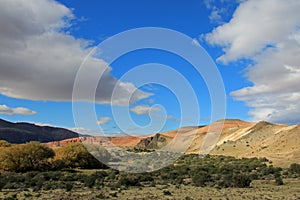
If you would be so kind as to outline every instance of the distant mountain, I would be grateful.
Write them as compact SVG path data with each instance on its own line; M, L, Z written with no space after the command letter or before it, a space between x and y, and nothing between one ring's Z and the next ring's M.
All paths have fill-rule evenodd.
M69 130L62 128L46 126L39 126L34 124L28 123L14 123L10 122L0 119L0 140L5 140L11 143L25 143L31 141L47 142L58 141L71 138L76 138L80 136L79 134Z

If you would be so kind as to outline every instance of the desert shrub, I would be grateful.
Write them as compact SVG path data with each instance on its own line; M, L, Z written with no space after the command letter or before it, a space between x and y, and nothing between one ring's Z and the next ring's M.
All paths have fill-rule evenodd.
M284 184L282 179L281 176L277 176L279 177L275 177L275 181L276 185L283 185Z
M226 188L228 187L232 187L232 174L224 174L226 175L222 175L220 179L220 181L218 181L216 186L223 188L222 187Z
M86 176L84 180L84 185L87 187L92 188L95 184L97 177L93 175L89 175L91 176Z
M119 171L110 169L108 172L108 174L106 178L109 180L114 180L116 177L118 173L119 175Z
M252 181L251 177L249 175L245 174L227 174L223 176L222 176L220 181L218 182L217 186L220 187L226 187L224 188L231 187L235 187L242 188L249 187Z
M192 181L195 186L199 186L201 187L207 185L205 184L211 180L211 179L210 175L206 172L202 171L200 171L196 173L192 176Z
M115 192L113 193L109 194L113 197L118 197L117 192Z
M48 172L44 172L44 176L46 180L55 181L59 180L63 177L63 173L60 171L50 171ZM72 177L74 177L73 175Z
M65 184L65 188L67 192L71 191L73 187L73 184L70 182L66 182Z
M45 184L44 183L43 190L47 190L45 191L50 190L51 190L53 185L54 184L49 182Z
M23 183L25 181L25 177L23 176L22 175L22 174L11 172L7 172L2 174L1 175L1 179L2 179L7 182L16 182Z
M281 177L281 173L280 172L276 172L274 175L275 180L275 184L278 185L283 185L284 184L282 178Z
M178 159L174 165L171 165L160 170L155 173L153 173L154 181L161 184L189 184L191 180L194 185L201 186L233 187L248 187L252 180L264 177L263 173L269 174L270 173L274 173L281 170L280 168L276 168L272 167L269 169L265 169L270 167L267 167L265 163L265 159L250 158L237 159L233 157L219 156L207 156L207 155L199 157L198 155L194 155L185 155Z
M164 190L163 193L165 195L171 196L172 194L170 191L166 190Z
M20 184L15 182L9 182L5 184L3 188L4 189L16 189L20 188Z
M122 174L119 180L119 184L127 187L130 186L141 186L140 181L137 176L138 175L132 174Z
M251 183L251 181L252 181L250 176L243 174L237 174L233 176L232 185L234 187L241 187L239 188L249 187Z
M152 174L148 173L144 173L144 174L139 175L139 177L138 177L140 182L148 182L148 183L153 181L154 180L154 176L153 178Z
M0 185L1 189L15 189L20 188L18 189L24 188L24 186L25 178L20 174L15 173L11 172L7 172L9 173L4 173L0 175Z
M23 176L24 176L26 180L32 179L34 177L39 173L41 172L35 171L30 171L23 174Z
M0 179L0 192L6 184L6 182L1 176Z
M36 186L33 187L33 191L36 191L34 192L41 190L41 189L43 186L43 182L37 182Z
M13 194L13 195L9 197L6 197L2 200L13 200L17 199L17 194Z
M290 165L289 170L291 173L299 174L300 176L300 164L294 163Z
M93 175L97 177L99 179L103 179L108 176L108 173L105 171L96 171Z
M28 193L24 193L25 198L29 198L32 197L32 194Z
M96 198L103 199L107 198L106 197L103 193L99 193L101 194L96 195Z
M77 181L79 179L80 181L80 176L79 178L76 174L70 173L66 173L62 175L59 179L59 180L64 182L65 181Z

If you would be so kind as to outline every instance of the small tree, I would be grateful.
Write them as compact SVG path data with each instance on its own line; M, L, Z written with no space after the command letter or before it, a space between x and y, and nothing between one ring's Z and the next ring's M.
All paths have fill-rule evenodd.
M58 167L75 168L105 168L106 166L99 161L92 155L89 152L82 143L71 143L67 145L62 147L55 150L56 155L54 159L54 165L61 165ZM103 151L107 151L104 148Z
M17 145L13 145L8 147L5 147L1 150L0 155L0 170L4 171L8 171L23 172L35 170L42 171L46 170L49 168L49 164L48 159L54 157L54 151L50 148L37 142L29 142L31 143Z
M294 163L292 165L291 163L289 170L290 172L300 174L300 164Z
M281 177L281 173L280 172L276 172L274 175L276 185L283 185L284 184L282 178Z

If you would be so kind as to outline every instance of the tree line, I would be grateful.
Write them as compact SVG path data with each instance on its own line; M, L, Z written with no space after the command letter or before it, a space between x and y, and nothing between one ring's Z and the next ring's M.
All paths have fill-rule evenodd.
M5 141L0 141L0 172L10 171L11 172L43 171L52 170L57 170L65 168L84 168L82 169L91 168L97 169L101 168L105 168L107 167L88 152L88 151L82 143L70 143L65 146L56 148L51 148L45 145L38 142L32 142L24 144L11 144ZM107 151L103 148L97 150L104 156L109 156Z

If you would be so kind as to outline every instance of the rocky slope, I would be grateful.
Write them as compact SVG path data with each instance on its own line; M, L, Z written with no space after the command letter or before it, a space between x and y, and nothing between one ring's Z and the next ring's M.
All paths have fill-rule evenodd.
M265 122L259 122L253 126L243 134L243 136L237 139L229 139L225 141L221 144L217 145L210 153L216 155L228 155L238 157L265 157L273 161L274 165L287 166L293 163L300 163L300 125L292 126L272 124Z
M136 146L143 148L160 148L180 152L203 154L208 153L214 155L222 155L240 157L265 157L272 161L274 165L284 166L284 167L288 166L292 163L300 163L300 125L291 126L280 124L272 124L264 121L256 123L247 122L233 119L227 119L215 122L208 126L198 127L186 127L168 132L165 132L150 136L139 141Z

